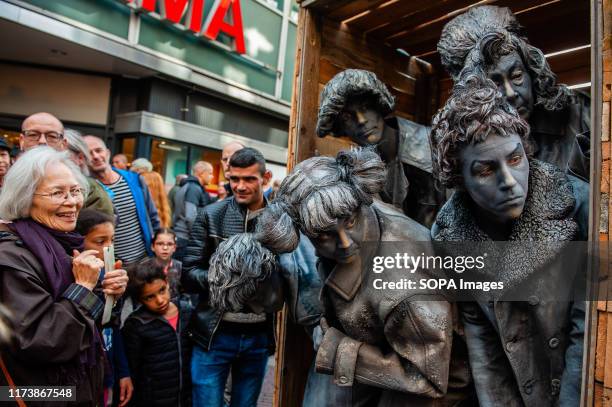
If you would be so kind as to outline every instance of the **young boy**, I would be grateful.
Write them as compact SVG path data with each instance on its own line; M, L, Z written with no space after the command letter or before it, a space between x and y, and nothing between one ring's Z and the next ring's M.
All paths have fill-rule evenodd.
M104 406L116 405L120 407L124 407L130 401L133 389L122 337L119 328L119 315L122 306L119 302L113 311L115 317L101 329L108 363L104 378ZM113 245L115 231L114 218L110 215L92 208L85 208L79 214L77 222L76 231L84 237L84 250L98 250L97 257L104 262L103 248ZM95 291L105 300L100 286Z
M122 331L135 390L132 404L138 406L191 406L190 355L191 347L184 331L191 314L191 307L185 302L172 302L167 275L164 271L164 265L154 258L149 258L133 266L129 271L129 293L142 304L126 321Z

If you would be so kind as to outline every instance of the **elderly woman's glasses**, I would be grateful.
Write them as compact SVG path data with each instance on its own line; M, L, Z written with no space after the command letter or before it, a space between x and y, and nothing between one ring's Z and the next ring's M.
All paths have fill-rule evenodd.
M80 188L73 188L68 191L63 191L59 190L48 193L34 193L34 195L44 196L49 197L52 202L58 204L63 203L69 199L69 195L77 200L83 200L83 190Z
M44 135L48 145L55 145L59 143L63 138L63 134L53 131L46 132L42 132L34 130L24 130L22 133L27 140L31 142L38 142L43 135Z

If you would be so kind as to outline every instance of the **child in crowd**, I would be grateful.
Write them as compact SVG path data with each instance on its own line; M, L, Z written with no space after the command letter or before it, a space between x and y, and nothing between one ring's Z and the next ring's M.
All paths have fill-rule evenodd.
M104 342L104 347L109 367L105 372L104 385L104 406L116 405L123 407L128 403L132 395L133 387L130 375L122 337L116 320L112 320L102 328L102 335ZM113 217L103 212L93 209L84 209L80 212L77 222L76 231L84 237L84 250L98 250L97 257L104 262L103 248L113 244L115 230ZM104 271L100 276L100 282L103 278ZM99 295L104 296L100 290Z
M176 250L176 236L174 232L167 228L161 228L154 235L152 243L152 250L158 260L164 267L164 273L168 276L168 280L170 287L171 298L176 299L180 294L180 281L182 268L182 264L179 260L171 259Z
M189 406L191 402L190 358L191 348L190 342L185 332L185 328L191 314L191 307L187 302L171 301L170 288L165 270L166 266L154 257L142 261L130 268L128 290L130 295L138 300L142 305L128 317L122 331L135 389L132 405L141 406Z

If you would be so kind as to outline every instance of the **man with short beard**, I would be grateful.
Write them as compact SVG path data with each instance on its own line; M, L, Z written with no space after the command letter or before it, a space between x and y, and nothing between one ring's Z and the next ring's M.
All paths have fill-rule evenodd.
M8 171L11 165L10 152L11 149L4 139L0 137L0 192L3 184L4 177Z
M112 168L110 164L110 151L102 140L96 136L88 135L84 137L90 151L90 170L92 175L110 190L111 198L118 213L118 218L115 235L115 255L126 264L132 263L140 260L148 255L152 257L151 244L153 233L160 228L160 222L157 210L154 204L148 188L141 177L137 173Z
M254 229L258 215L266 203L263 193L264 180L271 175L266 169L264 156L253 148L245 147L234 153L229 162L229 178L233 196L206 206L199 212L193 225L183 261L182 285L186 291L200 294L200 301L189 331L195 343L192 360L193 404L219 407L223 405L223 394L227 377L232 368L232 405L256 405L265 373L267 359L274 349L273 315L259 311L245 312L225 312L212 306L209 301L208 271L211 257L221 242L229 237Z

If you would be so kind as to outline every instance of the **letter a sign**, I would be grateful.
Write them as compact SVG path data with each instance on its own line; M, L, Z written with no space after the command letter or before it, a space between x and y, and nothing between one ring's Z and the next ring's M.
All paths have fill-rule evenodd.
M133 6L137 9L155 14L158 3L161 18L180 25L184 21L184 27L190 31L214 41L221 32L234 39L236 53L242 54L246 53L242 20L240 0L216 0L203 26L202 25L204 4L205 0L123 0L123 2Z

